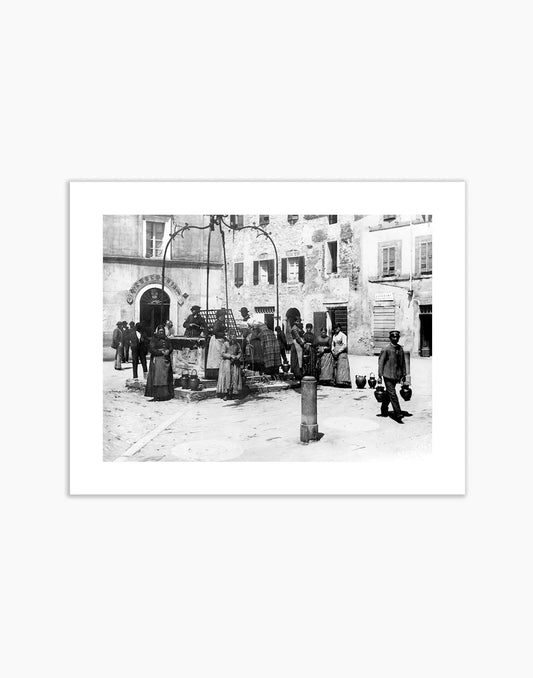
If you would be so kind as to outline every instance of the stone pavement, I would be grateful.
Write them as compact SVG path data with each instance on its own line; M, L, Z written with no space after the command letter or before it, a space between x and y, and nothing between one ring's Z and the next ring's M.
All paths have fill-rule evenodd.
M413 358L411 362L413 397L408 403L399 398L403 409L413 414L400 425L391 420L378 417L379 407L371 389L341 389L318 386L318 423L322 439L305 445L299 442L300 414L300 390L250 396L241 401L208 400L196 403L186 403L178 401L150 402L139 392L125 389L125 379L131 377L131 365L120 371L115 371L112 363L104 361L104 460L144 461L362 461L369 459L423 455L431 453L431 358ZM352 381L355 385L355 375L377 372L377 356L349 356ZM133 445L167 421L172 422L131 456L124 456Z

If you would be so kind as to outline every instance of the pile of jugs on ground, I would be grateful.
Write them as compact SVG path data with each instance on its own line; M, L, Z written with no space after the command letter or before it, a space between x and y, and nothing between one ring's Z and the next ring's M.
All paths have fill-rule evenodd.
M176 385L181 388L185 390L189 390L193 391L202 390L203 386L200 382L200 380L197 374L196 370L192 369L190 374L188 370L183 370L181 376L177 381Z
M370 389L374 389L374 396L378 402L382 402L385 395L385 387L382 385L377 385L377 380L374 373L370 373L368 380L368 386ZM412 388L405 382L401 385L400 392L401 397L406 401L410 401L412 394ZM358 389L364 389L367 383L366 375L356 375L355 382Z

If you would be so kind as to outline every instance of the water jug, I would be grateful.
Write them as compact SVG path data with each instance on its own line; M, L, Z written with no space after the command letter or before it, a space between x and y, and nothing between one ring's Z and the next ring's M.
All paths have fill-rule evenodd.
M403 383L400 389L400 394L402 398L406 401L410 401L412 394L412 390L410 386L406 383Z
M378 385L374 391L374 395L377 401L381 403L384 400L385 396L385 387L382 385Z
M375 377L374 373L370 373L368 380L368 385L370 389L374 389L376 387L377 381Z
M197 374L196 370L193 369L190 374L189 382L189 386L190 390L195 391L199 389L200 381Z
M181 387L184 389L189 389L189 372L187 371L183 371L181 377Z
M366 375L356 375L355 381L358 389L362 389L365 388L366 382Z

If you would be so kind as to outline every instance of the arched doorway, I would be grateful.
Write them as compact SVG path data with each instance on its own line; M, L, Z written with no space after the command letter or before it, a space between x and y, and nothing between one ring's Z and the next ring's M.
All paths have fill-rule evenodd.
M151 288L144 292L140 300L140 321L144 328L150 336L154 333L155 329L159 324L163 324L169 319L170 305L170 300L167 293L158 288Z

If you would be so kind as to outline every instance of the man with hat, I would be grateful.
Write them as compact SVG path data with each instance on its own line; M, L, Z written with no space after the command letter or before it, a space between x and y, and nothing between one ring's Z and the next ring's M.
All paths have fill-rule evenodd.
M398 423L403 424L403 414L398 399L396 391L396 384L405 381L406 375L406 365L404 352L402 346L399 345L400 332L396 330L389 332L390 343L381 352L378 363L378 380L380 384L383 378L386 390L381 405L381 414L377 416L387 417L388 416ZM392 404L393 412L389 416L388 409L389 402Z
M200 306L194 304L191 308L191 313L182 325L186 329L185 336L195 338L207 333L207 327L206 322L200 314Z

